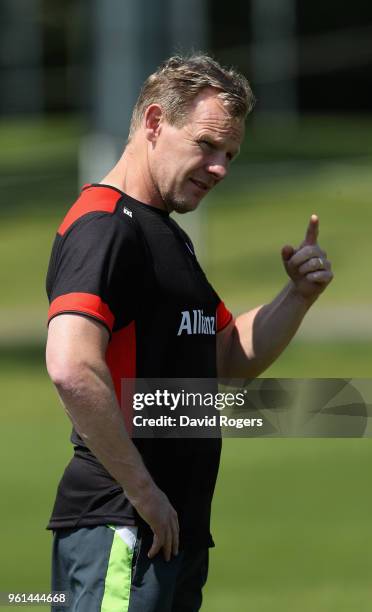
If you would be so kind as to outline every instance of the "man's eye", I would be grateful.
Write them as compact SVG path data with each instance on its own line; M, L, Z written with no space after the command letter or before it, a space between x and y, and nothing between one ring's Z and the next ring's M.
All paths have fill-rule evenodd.
M199 140L199 145L203 147L203 148L207 148L212 149L213 147L212 143L209 143L211 142L205 140L201 140L200 142Z

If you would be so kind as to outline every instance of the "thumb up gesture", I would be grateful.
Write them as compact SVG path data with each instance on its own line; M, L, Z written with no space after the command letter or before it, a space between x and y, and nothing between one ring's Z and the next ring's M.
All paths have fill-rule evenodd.
M312 302L320 295L332 280L333 276L330 262L327 258L327 254L322 250L318 244L319 222L317 215L313 214L310 219L304 240L297 249L287 245L282 248L282 260L287 273L293 282L295 291L302 297Z

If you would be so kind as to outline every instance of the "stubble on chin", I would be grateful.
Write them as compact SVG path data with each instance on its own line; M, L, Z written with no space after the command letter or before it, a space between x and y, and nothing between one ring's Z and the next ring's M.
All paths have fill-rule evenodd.
M184 200L172 198L165 198L164 202L166 209L169 213L174 211L179 214L183 214L194 211L199 205L200 199L197 203L193 203L187 200Z

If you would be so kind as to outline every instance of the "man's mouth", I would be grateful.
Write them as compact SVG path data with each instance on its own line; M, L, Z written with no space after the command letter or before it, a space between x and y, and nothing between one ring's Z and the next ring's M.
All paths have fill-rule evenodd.
M210 186L208 184L196 179L192 178L190 178L191 182L192 182L200 189L205 192L209 190L210 188Z

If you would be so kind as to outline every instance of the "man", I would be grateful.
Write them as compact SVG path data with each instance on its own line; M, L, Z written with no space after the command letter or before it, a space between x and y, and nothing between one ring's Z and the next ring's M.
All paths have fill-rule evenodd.
M208 548L214 544L209 531L210 509L220 456L220 439L130 440L131 419L121 392L121 379L139 377L176 378L255 377L277 358L293 336L308 309L332 279L331 265L317 243L318 219L312 216L303 242L298 249L285 245L281 255L290 280L281 293L270 303L233 318L207 280L196 259L190 240L169 215L172 211L183 213L196 209L204 195L228 174L229 164L238 153L244 134L244 119L253 106L253 95L245 78L233 71L224 69L208 56L194 55L188 58L172 57L146 80L133 112L128 143L119 162L99 184L86 186L58 229L48 272L47 287L50 304L46 366L74 426L72 437L75 453L61 480L49 528L54 530L52 589L71 592L71 611L192 612L200 609L202 588L207 578ZM183 312L199 311L215 323L202 330L196 326L180 334Z

